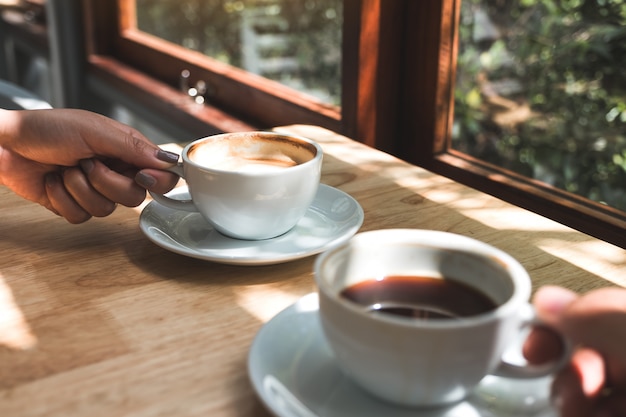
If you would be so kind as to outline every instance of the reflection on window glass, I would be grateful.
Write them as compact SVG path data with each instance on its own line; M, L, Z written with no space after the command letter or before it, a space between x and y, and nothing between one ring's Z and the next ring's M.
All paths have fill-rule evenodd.
M466 0L462 3L460 27L457 83L455 93L455 118L452 147L500 166L626 211L626 70L626 0L524 0L517 2L494 0Z
M136 0L138 29L212 57L220 61L279 82L302 92L307 93L328 104L340 105L341 81L340 77L341 57L342 0Z

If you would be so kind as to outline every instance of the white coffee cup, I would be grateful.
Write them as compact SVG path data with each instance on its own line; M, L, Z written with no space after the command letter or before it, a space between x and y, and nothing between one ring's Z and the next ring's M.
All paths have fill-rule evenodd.
M272 132L239 132L216 135L196 140L185 147L181 153L182 160L171 171L184 178L188 186L191 200L177 200L151 192L152 197L161 204L177 210L197 211L218 231L230 237L248 240L258 240L271 238L284 234L293 228L305 214L314 199L319 185L323 153L319 144L307 138Z
M389 229L360 233L347 242L320 255L315 262L315 278L319 293L319 311L322 328L340 369L359 386L374 395L390 402L406 406L433 406L449 404L465 398L487 374L519 378L546 376L558 370L568 358L567 348L559 361L539 366L522 363L508 363L503 358L505 352L529 326L540 325L528 300L531 293L531 281L525 269L512 257L500 250L474 239L445 232L410 229ZM399 285L394 289L395 313L416 312L398 302L410 303L429 290L437 289L442 297L438 302L431 296L417 310L421 315L453 312L454 316L461 314L459 308L471 295L478 297L476 307L484 310L453 318L418 318L371 310L389 307L382 298L357 301L349 299L345 295L366 297L368 289L378 295L382 286L392 290L392 284ZM485 296L491 301L480 307ZM450 292L457 288L462 294Z

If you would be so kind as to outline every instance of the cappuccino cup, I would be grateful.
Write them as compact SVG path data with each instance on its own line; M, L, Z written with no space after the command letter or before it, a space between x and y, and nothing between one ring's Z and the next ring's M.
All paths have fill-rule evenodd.
M549 364L535 365L510 360L511 345L520 350L519 341L531 326L541 326L530 304L531 282L526 270L512 257L500 250L474 239L446 232L410 229L391 229L360 233L347 242L323 253L315 261L314 270L319 296L319 313L323 332L341 370L357 385L374 396L395 404L417 407L441 406L462 400L471 393L484 377L491 374L511 378L530 378L547 376L557 371L568 360L569 352L565 340L562 358Z
M293 228L305 214L314 199L319 185L323 153L319 144L307 138L272 132L240 132L215 135L197 140L187 145L181 153L182 161L169 170L185 179L191 200L177 200L161 194L150 193L154 200L163 205L173 209L200 213L218 232L230 237L247 240L259 240L272 238L284 234Z

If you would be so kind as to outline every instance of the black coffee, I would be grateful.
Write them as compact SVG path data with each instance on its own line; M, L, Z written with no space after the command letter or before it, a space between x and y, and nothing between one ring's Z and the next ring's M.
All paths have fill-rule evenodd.
M442 279L419 276L388 276L381 280L372 279L360 282L345 289L341 292L341 296L366 307L372 312L398 315L412 318L427 319L447 319L465 317L476 315L490 311L497 307L496 303L487 296L475 288L451 279Z

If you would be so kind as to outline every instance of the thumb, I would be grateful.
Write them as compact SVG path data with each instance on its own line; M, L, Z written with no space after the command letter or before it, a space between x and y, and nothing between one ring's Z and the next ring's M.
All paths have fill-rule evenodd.
M82 111L75 112L57 113L74 120L74 127L82 139L89 147L94 155L98 155L118 159L140 168L165 169L178 161L178 155L174 153L159 148L135 128L98 114Z
M107 156L114 157L140 168L145 168L164 169L172 165L177 163L179 156L178 154L160 148L151 142L140 133L129 127L126 131L122 131L122 135L115 136L115 140L102 141L97 144L99 153Z
M564 288L556 286L545 286L538 289L532 300L539 318L549 325L559 329L562 320L562 316L567 309L573 302L577 300L579 296L574 292Z
M579 298L577 294L561 287L551 286L545 286L538 289L533 299L533 303L538 317L546 326L538 326L534 327L524 344L523 351L524 356L532 363L540 364L548 362L560 357L563 353L563 340L556 334L558 333L567 339L571 339L562 329L562 317L569 306Z

